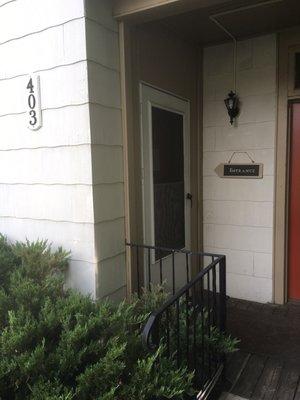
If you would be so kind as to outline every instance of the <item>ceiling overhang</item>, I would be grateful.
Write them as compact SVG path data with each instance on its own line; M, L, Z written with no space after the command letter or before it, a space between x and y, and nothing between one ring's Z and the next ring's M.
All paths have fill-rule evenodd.
M235 2L235 0L115 0L113 11L114 17L120 20L125 20L137 23L147 22L163 18L174 15L176 15L194 10L216 5L222 5Z
M212 21L211 16L215 15L219 23L237 39L241 39L272 32L278 32L291 27L300 26L300 0L115 0L115 16L122 20L138 25L148 23L163 26L173 33L189 41L203 46L230 40L229 36Z

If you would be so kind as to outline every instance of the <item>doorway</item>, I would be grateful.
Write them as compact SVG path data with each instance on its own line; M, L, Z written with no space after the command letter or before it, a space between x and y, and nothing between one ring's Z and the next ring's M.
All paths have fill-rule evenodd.
M143 216L143 238L144 244L161 248L176 249L190 249L191 213L193 198L190 192L190 137L189 102L178 97L142 83L140 87L141 111L142 176ZM172 263L171 251L165 250L152 252L151 263L153 267L163 258L166 271L169 257L170 268ZM185 255L176 253L176 264L180 264L180 258ZM147 271L145 270L144 275L147 281ZM153 272L158 269L153 268Z
M300 258L299 254L300 234L300 101L291 101L289 105L290 127L290 174L289 197L289 232L288 255L288 296L289 300L300 300Z

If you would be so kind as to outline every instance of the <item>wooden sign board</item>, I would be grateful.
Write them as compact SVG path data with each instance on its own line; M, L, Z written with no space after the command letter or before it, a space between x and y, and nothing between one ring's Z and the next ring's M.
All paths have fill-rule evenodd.
M250 164L244 164L238 163L240 164L228 163L222 163L216 167L215 171L219 177L224 178L232 178L261 179L263 176L263 164L259 163L259 164L254 163Z

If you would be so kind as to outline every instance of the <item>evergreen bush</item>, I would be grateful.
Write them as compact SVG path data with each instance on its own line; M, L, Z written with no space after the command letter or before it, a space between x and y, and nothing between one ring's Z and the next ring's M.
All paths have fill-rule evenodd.
M193 391L192 386L193 374L189 373L183 368L177 368L173 362L163 357L163 347L153 354L149 353L143 346L140 339L141 330L151 311L164 301L166 296L160 288L131 301L114 304L107 301L95 301L73 290L64 290L64 275L68 262L69 254L61 249L55 251L44 241L9 244L4 237L0 235L0 400L93 400L145 400L157 398L180 399Z

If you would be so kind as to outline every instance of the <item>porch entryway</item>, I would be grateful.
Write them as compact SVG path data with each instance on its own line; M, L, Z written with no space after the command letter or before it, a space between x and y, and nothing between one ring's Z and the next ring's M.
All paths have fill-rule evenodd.
M300 30L292 27L299 25L299 2L294 0L246 1L227 1L196 7L189 10L161 15L153 4L141 19L142 9L122 21L124 62L124 104L126 109L125 134L128 162L126 189L128 218L127 238L130 243L128 254L128 269L133 290L141 291L142 286L150 287L152 277L157 284L165 282L172 299L150 315L146 342L149 348L163 337L168 337L168 313L178 315L182 298L187 317L186 330L189 351L193 349L192 325L197 318L190 318L189 313L198 316L203 308L209 309L209 316L213 319L214 304L226 314L226 301L219 301L226 293L225 285L222 287L217 265L221 260L217 254L225 254L227 262L226 280L228 296L261 302L255 303L228 301L228 332L241 339L241 351L228 361L227 369L231 384L228 388L234 395L256 399L294 399L299 379L298 361L292 357L300 351L298 344L297 325L293 326L298 311L289 305L282 308L273 308L270 303L283 303L287 301L288 268L287 264L288 230L287 168L289 155L288 115L288 101L299 98L299 94L290 90L290 82L295 78L296 64L295 48L300 44ZM162 182L159 167L167 165L158 153L163 149L154 148L148 139L155 136L151 130L155 118L162 114L169 120L170 106L157 107L144 100L139 89L141 83L188 102L190 106L190 139L188 158L182 158L182 144L174 150L170 145L172 173L189 158L190 191L186 189L186 181L182 177L184 168L179 168L180 173ZM233 179L226 179L217 173L218 166L230 163L234 155L238 163L248 165L249 161L262 166L264 172L256 179L238 176ZM180 186L180 209L167 224L162 222L175 205L176 201L165 202L160 208L158 198L164 183ZM232 125L223 101L233 89L239 97L239 115ZM179 116L176 128L169 129L166 135L181 138L183 133L176 129L183 124ZM208 366L210 358L209 352L199 350L200 357ZM193 295L192 280L199 279L196 284L203 298ZM174 279L174 264L178 265L177 278L181 273L181 279ZM190 214L185 221L183 209L188 206ZM176 216L180 222L178 232L174 229ZM191 254L197 254L201 261L192 260ZM217 366L225 366L224 360L218 360ZM176 354L182 350L180 344L175 349ZM193 362L193 351L185 361L188 365L190 355ZM165 133L159 130L159 141ZM205 261L208 252L213 259ZM176 337L176 323L172 329Z
M300 305L289 303L283 306L250 302L232 299L227 302L227 310L228 322L227 326L228 332L241 339L240 350L228 360L227 369L227 392L222 395L221 400L241 399L262 400L300 400Z

